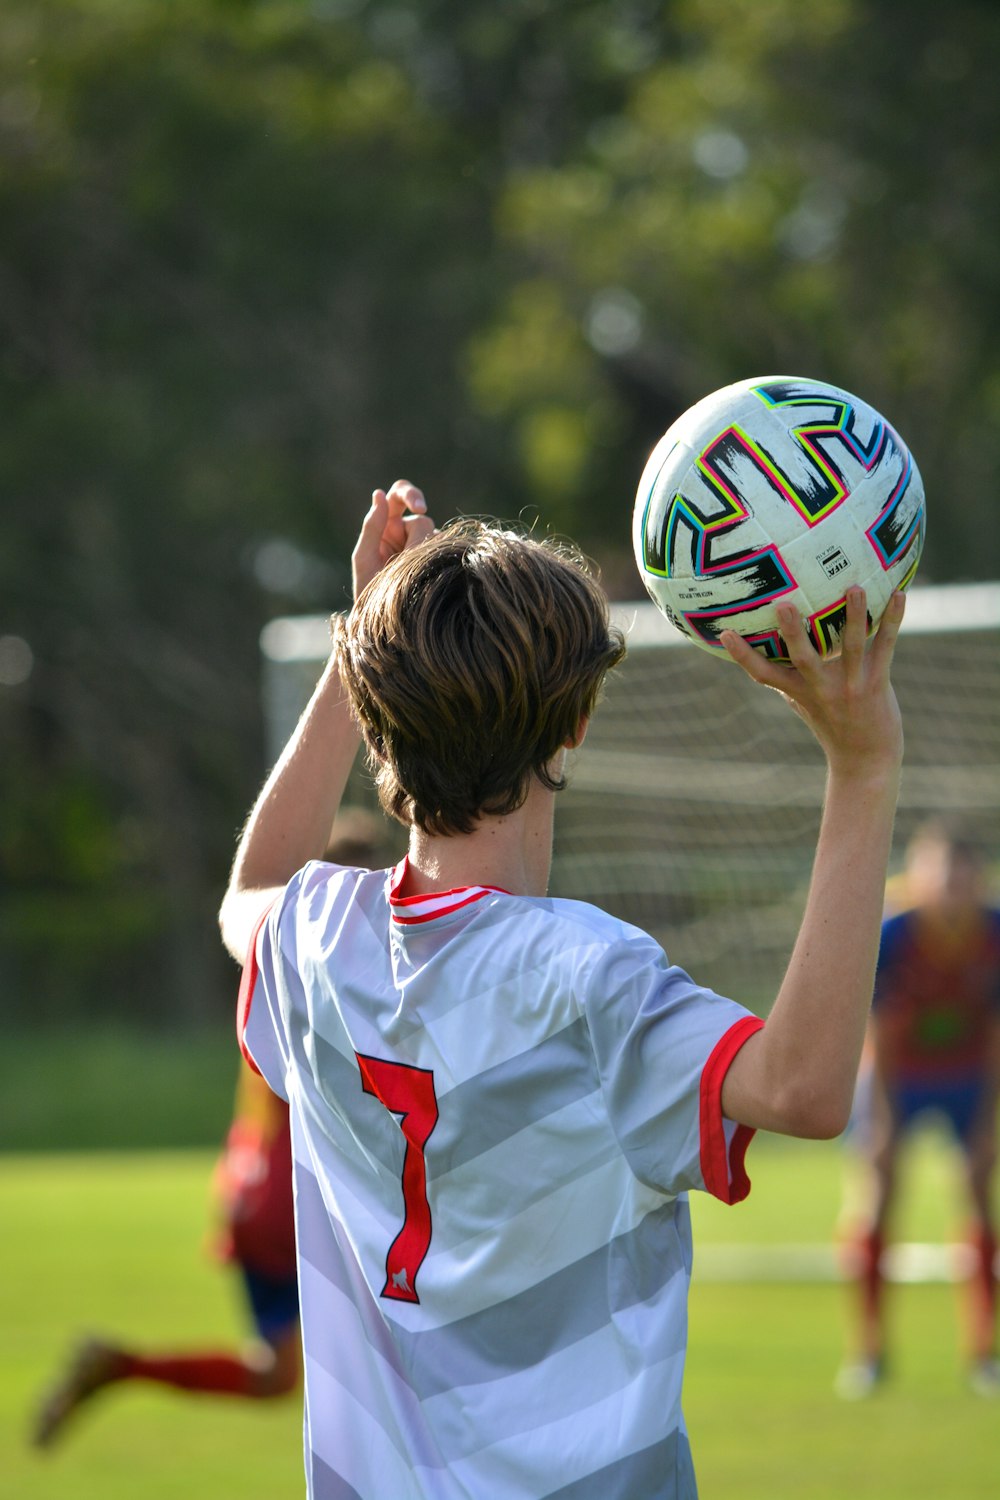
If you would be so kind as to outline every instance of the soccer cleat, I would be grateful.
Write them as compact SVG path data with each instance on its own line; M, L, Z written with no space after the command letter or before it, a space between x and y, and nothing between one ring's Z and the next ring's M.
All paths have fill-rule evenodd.
M844 1364L838 1372L834 1384L835 1393L843 1400L856 1401L868 1399L885 1377L884 1361L880 1358L866 1358Z
M78 1347L65 1371L44 1398L39 1408L32 1432L32 1442L37 1447L46 1448L55 1441L69 1417L85 1402L104 1386L121 1376L124 1356L121 1350L95 1339L89 1339Z
M989 1357L975 1360L969 1370L969 1384L974 1393L983 1397L1000 1397L1000 1360Z

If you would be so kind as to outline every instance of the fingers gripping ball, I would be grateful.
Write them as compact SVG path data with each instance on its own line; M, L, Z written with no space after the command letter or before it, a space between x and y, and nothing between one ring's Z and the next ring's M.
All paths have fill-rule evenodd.
M853 584L865 588L871 632L894 591L907 588L917 569L925 536L925 497L920 471L899 435L873 407L837 387L805 378L774 376L735 383L708 396L685 412L657 443L645 467L635 498L632 542L639 571L651 599L677 629L702 648L725 656L719 636L731 628L771 660L789 659L778 623L777 604L788 602L803 616L815 649L825 656L838 651L846 616L846 592Z

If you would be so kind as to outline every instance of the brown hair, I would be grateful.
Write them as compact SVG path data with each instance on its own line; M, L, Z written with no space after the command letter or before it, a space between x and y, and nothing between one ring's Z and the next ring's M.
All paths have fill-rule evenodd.
M564 542L538 541L490 523L468 520L454 523L393 560L364 590L349 617L334 622L334 653L363 733L382 805L391 816L433 834L469 833L481 815L506 815L522 805L534 776L554 791L566 783L553 775L549 764L594 709L605 675L625 654L621 632L610 626L607 599L580 556Z

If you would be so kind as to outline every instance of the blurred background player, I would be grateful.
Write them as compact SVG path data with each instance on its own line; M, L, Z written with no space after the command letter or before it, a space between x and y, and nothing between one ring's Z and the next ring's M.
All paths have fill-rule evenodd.
M233 1118L212 1180L222 1222L214 1248L219 1258L234 1265L240 1272L256 1336L241 1350L141 1351L104 1338L91 1337L78 1345L38 1410L31 1439L45 1449L60 1436L71 1414L100 1391L123 1381L150 1381L186 1391L259 1399L288 1395L299 1387L301 1376L299 1309L295 1253L290 1137L288 1104L274 1095L259 1075L243 1062L238 1079ZM360 809L344 809L334 825L326 858L336 864L373 867L384 852L384 823Z
M848 1267L856 1289L858 1352L838 1373L836 1391L849 1400L867 1396L885 1374L886 1329L883 1254L896 1192L899 1151L912 1123L929 1112L946 1118L961 1148L965 1188L971 1209L968 1344L970 1383L979 1394L1000 1394L1000 1367L996 1355L996 1222L991 1198L996 1157L997 1099L1000 1086L1000 913L988 903L982 858L973 840L941 820L920 826L908 846L903 876L888 887L888 915L883 928L866 1056L859 1085L854 1133L865 1162L869 1198L867 1219L848 1246Z

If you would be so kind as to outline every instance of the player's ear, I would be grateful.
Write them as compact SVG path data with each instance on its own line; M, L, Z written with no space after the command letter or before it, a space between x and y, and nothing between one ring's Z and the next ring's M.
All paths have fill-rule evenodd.
M578 749L583 743L585 739L589 725L589 717L585 715L580 719L576 732L565 740L565 749Z

